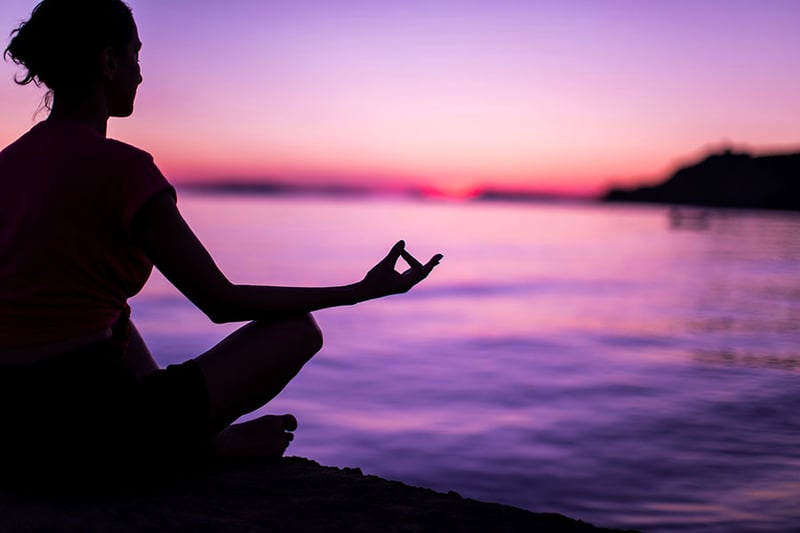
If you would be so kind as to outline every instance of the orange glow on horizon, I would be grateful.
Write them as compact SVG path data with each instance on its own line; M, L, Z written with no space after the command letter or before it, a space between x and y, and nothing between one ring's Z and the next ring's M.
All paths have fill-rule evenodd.
M424 186L419 189L419 192L423 197L431 199L460 201L472 199L477 197L481 194L481 189L469 186L459 187L446 187Z

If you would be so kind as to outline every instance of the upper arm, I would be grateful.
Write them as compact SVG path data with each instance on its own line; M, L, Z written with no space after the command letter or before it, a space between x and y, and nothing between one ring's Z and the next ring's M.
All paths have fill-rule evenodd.
M153 196L135 214L132 221L131 230L134 241L168 280L214 321L218 320L231 284L217 266L208 252L182 217L172 196L167 190Z

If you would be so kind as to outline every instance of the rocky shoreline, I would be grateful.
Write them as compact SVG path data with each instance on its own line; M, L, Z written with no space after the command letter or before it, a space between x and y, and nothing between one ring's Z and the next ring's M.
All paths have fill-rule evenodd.
M326 467L304 458L290 457L275 461L264 461L218 465L207 471L156 489L103 494L89 498L85 496L35 496L4 490L0 499L0 531L110 531L123 532L146 531L235 531L368 532L452 531L473 532L493 531L587 532L620 531L600 528L556 514L535 513L509 506L467 499L453 492L445 494L361 473L359 469Z

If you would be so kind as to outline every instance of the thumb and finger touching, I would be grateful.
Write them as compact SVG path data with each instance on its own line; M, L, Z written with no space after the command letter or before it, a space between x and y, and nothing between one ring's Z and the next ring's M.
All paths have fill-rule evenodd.
M443 257L442 254L436 254L424 265L401 246L400 249L400 257L402 257L409 266L410 268L402 273L403 277L411 281L412 286L427 277L436 265L438 265ZM401 240L399 244L404 242Z
M440 254L436 254L424 265L405 249L405 242L401 240L395 244L377 266L387 275L390 271L401 277L404 281L402 291L407 290L428 276L433 269L440 261L444 257ZM395 268L397 261L401 256L410 268L406 270L401 274L396 272Z
M381 262L382 265L389 265L394 266L397 260L405 251L404 249L405 243L402 239L393 246L385 258Z

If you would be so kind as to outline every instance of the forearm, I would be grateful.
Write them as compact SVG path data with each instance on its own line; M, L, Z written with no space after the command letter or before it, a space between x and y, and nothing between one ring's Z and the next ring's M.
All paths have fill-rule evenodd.
M273 319L337 306L350 305L372 299L405 292L426 277L442 258L441 254L434 255L428 263L423 265L404 249L404 241L399 241L384 259L369 271L364 279L356 283L344 286L316 288L232 285L221 275L214 277L220 284L210 293L214 295L211 305L203 306L200 302L196 302L214 322L226 322L262 319ZM401 274L395 271L395 263L401 255L411 267ZM189 290L183 290L184 294L191 297Z
M240 321L273 319L305 313L327 308L354 304L369 299L359 282L350 285L331 287L278 287L274 286L230 285L221 290L214 302L208 302L204 310L213 321L219 323Z
M385 258L372 268L362 280L354 284L336 287L313 288L235 285L229 282L178 211L173 197L165 192L155 196L139 209L131 225L132 239L170 282L196 305L213 321L219 323L226 322L275 319L342 305L351 305L362 301L405 292L425 278L442 258L441 254L434 255L428 263L423 265L404 249L405 244L402 240L395 244ZM396 263L401 256L410 267L401 274L395 270Z

